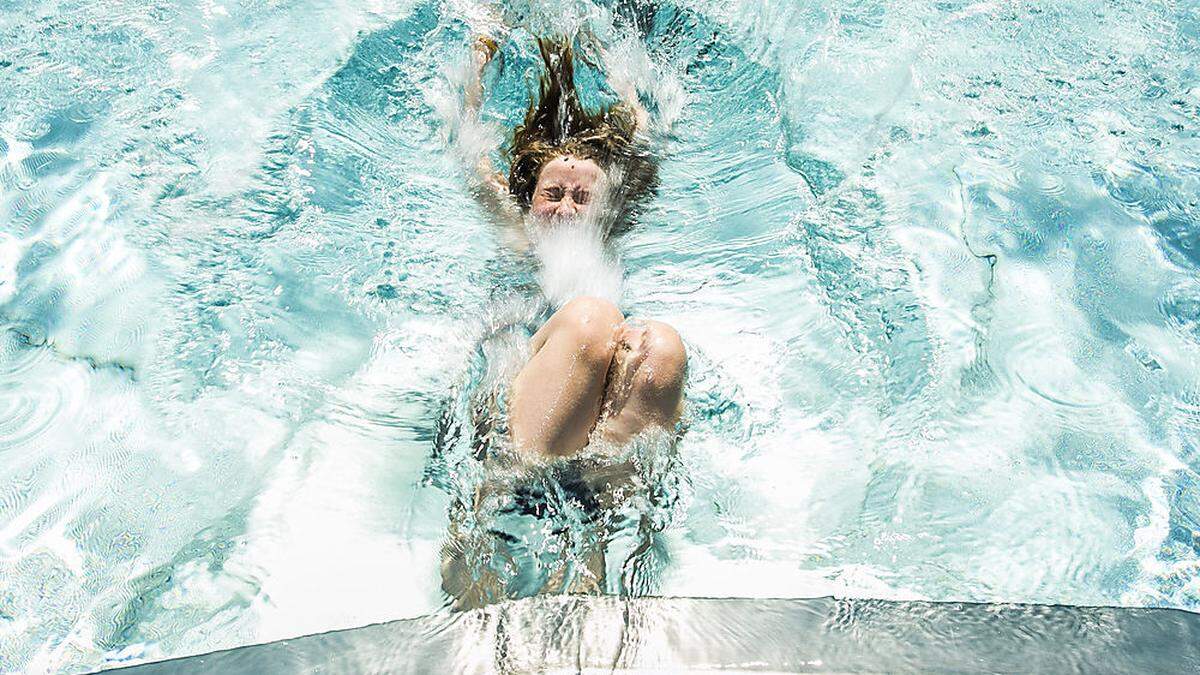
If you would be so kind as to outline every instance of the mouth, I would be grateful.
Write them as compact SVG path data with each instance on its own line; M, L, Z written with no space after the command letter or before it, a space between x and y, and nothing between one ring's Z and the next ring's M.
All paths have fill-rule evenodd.
M533 219L537 224L553 226L571 224L584 221L583 213L577 212L569 215L552 214L546 215L535 215Z

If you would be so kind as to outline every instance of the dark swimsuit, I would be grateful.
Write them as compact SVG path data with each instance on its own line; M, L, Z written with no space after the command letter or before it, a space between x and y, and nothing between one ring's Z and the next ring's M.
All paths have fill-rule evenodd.
M578 507L586 517L586 522L591 522L600 511L601 505L597 494L583 475L584 468L578 461L568 460L549 468L549 475L541 480L531 480L519 482L514 488L513 497L513 506L523 514L541 518L551 515L553 504L570 502Z

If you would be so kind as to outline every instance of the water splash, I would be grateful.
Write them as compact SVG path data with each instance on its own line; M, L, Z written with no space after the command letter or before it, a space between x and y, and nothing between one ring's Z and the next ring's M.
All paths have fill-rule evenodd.
M0 657L26 670L90 669L115 661L178 654L426 612L440 604L438 557L454 485L424 480L446 467L430 455L443 402L455 392L489 309L515 288L620 294L622 308L678 326L691 355L688 396L693 423L678 453L690 485L680 514L662 534L658 592L705 595L848 595L1195 606L1198 339L1195 278L1197 90L1194 10L1182 4L611 2L401 5L171 6L137 1L52 13L17 7L0 21L0 222L0 617ZM503 134L523 113L537 70L532 34L585 28L601 47L581 77L598 102L614 97L600 71L631 79L658 123L663 183L656 200L610 254L587 231L549 235L529 259L501 250L497 233L466 192L462 160L447 139L499 161ZM470 30L509 25L477 130L451 129Z

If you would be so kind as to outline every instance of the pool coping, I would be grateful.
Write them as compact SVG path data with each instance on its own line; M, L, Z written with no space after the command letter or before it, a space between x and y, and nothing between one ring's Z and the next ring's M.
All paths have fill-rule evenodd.
M835 671L840 672L951 671L956 672L1200 672L1200 615L1180 609L879 600L825 597L804 599L636 598L581 596L546 596L502 603L471 611L439 613L105 671L144 675L151 673L471 672L648 672L712 670L743 672Z

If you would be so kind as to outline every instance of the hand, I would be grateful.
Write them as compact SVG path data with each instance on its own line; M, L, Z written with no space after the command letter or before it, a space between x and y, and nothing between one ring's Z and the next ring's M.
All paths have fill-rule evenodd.
M480 35L475 38L472 47L473 57L478 68L482 69L487 63L489 63L498 51L499 47L496 40L486 35Z

